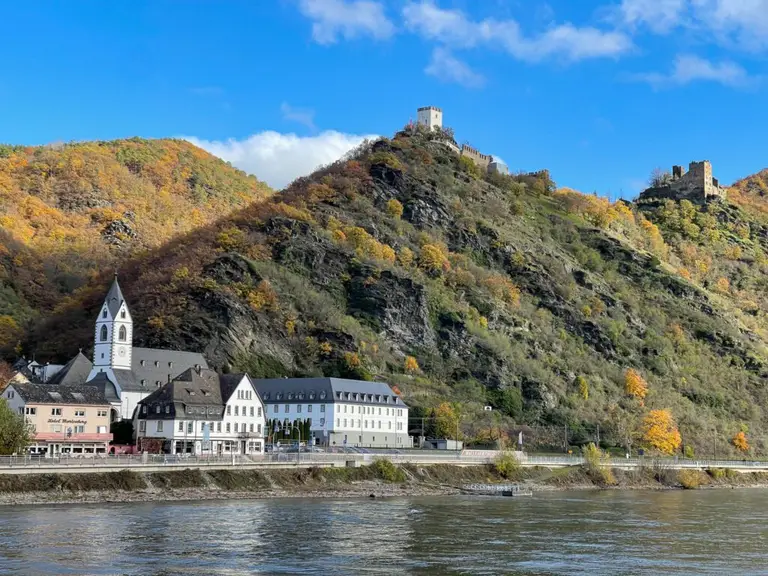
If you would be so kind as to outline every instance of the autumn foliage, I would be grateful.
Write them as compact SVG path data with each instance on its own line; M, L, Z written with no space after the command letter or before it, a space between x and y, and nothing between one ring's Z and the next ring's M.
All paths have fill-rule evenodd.
M665 454L672 454L681 446L682 439L672 415L670 411L666 409L661 409L657 410L651 410L645 417L642 424L643 441L649 449L653 449Z
M630 396L642 401L646 396L648 391L648 387L647 383L637 371L631 368L626 371L624 376L625 382L625 392Z
M746 453L749 449L749 444L745 432L740 431L733 437L732 442L733 446L742 453Z

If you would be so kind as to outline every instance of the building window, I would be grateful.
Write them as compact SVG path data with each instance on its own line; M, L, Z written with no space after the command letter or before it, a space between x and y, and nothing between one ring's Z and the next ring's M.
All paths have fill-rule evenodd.
M83 425L78 425L74 426L74 433L77 434L81 434L85 432L85 426Z
M105 308L102 313L102 318L107 318L107 311Z
M54 416L61 416L62 412L62 409L60 408L52 408L51 411L51 415Z
M344 422L344 426L346 429L347 425L347 420L345 417Z
M320 426L324 426L325 424L325 418L321 418L319 424Z
M253 406L251 406L250 409L250 416L253 417L254 417L254 415L255 411Z
M163 422L162 420L158 420L156 426L156 431L159 432L163 432Z
M28 415L36 415L36 407L26 407L25 412Z
M123 310L121 310L121 315L120 315L122 319L125 319L126 317L126 312L123 308Z
M302 405L300 404L298 405L297 406L297 413L301 413L302 411Z
M254 425L252 422L250 425L250 432L254 432Z
M145 360L141 360L140 363L141 366L144 367L146 363L146 361Z
M160 407L160 405L156 405L155 408L156 414L159 414L161 410Z
M239 406L235 405L234 408L234 414L235 416L239 416Z
M193 421L189 421L187 425L187 432L188 434L192 434L194 431L194 423Z
M146 431L146 421L144 420L140 420L139 425L139 430L140 432L145 433Z
M120 326L119 331L119 335L118 337L120 341L125 341L127 337L127 332L125 326Z
M287 414L290 410L290 405L286 404L285 407L285 411Z
M108 414L107 410L98 410L97 412L97 416L100 417L106 417Z
M257 431L258 433L262 433L262 426L263 425L259 424L257 426Z
M347 413L347 405L344 405L343 408L343 412L346 413Z
M242 391L238 390L237 393L237 398L240 399L241 399L242 393Z
M279 407L276 403L273 407L273 412L276 413L278 412L279 408Z
M340 427L340 420L338 417L336 420L336 426L337 428Z
M165 407L165 413L168 414L170 413L170 407L171 406L167 405Z
M219 434L222 430L221 422L217 422L217 431Z
M392 428L392 422L390 422L392 421L388 422L388 429L391 430Z
M226 413L228 416L231 415L231 405L227 405Z
M184 428L184 421L179 421L179 425L178 430L179 432L183 432Z
M147 407L146 405L142 405L142 410L141 410L143 414L146 414L147 412Z
M324 413L325 411L325 405L323 404L324 405L320 405L320 412Z
M312 406L310 403L307 408L307 412L312 412Z
M84 417L85 415L85 410L75 410L75 412L74 413L76 417Z
M100 340L102 341L106 341L108 336L108 331L106 325L102 325L100 333Z
M226 432L229 433L230 433L231 429L231 426L229 422L227 423L226 424Z
M365 420L364 422L364 426L367 430L368 426L368 420Z

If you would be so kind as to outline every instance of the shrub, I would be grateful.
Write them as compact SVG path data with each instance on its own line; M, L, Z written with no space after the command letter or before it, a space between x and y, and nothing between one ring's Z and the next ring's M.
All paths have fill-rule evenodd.
M748 452L749 448L749 444L745 434L742 430L736 434L732 440L732 443L736 449L743 453Z
M605 485L612 485L616 484L616 480L611 469L606 465L608 462L608 456L603 452L592 442L587 445L582 447L582 455L585 461L583 466L592 479L598 483Z
M450 264L446 256L440 247L432 244L426 244L422 246L419 258L419 265L428 272L440 272L444 270L446 271L450 269Z
M520 463L519 462L514 454L510 452L505 452L495 458L494 466L495 471L504 479L513 479L518 477L521 469Z
M404 471L389 460L384 458L377 459L377 460L370 466L377 477L387 482L394 483L401 483L406 482L407 478Z
M643 439L646 445L650 448L655 449L664 454L672 454L678 449L681 443L681 437L670 411L666 409L662 410L653 410L648 413L644 419L643 424Z
M702 482L701 473L697 470L683 469L678 471L677 477L678 481L684 489L698 489Z
M409 373L414 373L419 371L419 365L416 359L411 356L407 356L405 360L404 367L405 371Z
M387 211L389 215L393 217L398 219L402 216L403 212L403 205L396 199L390 199L387 203Z
M708 474L714 479L720 480L726 477L726 473L725 469L721 468L711 468L707 470Z
M647 383L637 371L631 368L625 371L625 390L627 394L636 398L642 401L646 396L648 391L648 387Z

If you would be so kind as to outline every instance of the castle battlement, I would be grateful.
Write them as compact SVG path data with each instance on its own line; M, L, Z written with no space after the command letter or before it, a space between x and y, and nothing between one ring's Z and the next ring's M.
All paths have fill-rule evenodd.
M687 173L682 165L673 165L671 177L664 182L648 188L640 194L639 200L662 199L671 199L680 200L685 199L695 202L704 202L715 199L726 199L726 190L719 185L719 180L713 177L711 161L690 161Z

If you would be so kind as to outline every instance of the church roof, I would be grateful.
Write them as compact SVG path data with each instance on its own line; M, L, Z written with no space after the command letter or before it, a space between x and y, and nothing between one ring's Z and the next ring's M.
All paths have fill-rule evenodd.
M65 386L78 385L84 384L93 367L92 362L80 351L76 356L69 361L61 370L57 372L49 379L48 383Z
M94 378L89 381L86 386L90 386L98 388L106 399L108 401L112 403L118 403L121 401L114 384L109 379L105 373L97 373Z
M116 273L113 282L105 299L105 302L112 317L116 317L118 311L124 300L124 298L117 279Z
M15 382L11 384L16 392L26 403L59 404L102 405L108 405L109 401L105 397L104 392L95 386L87 385L61 387L49 384L39 384Z
M208 365L202 354L192 352L132 347L131 370L119 369L113 369L117 383L124 392L150 392L167 383L184 371L198 366L203 369L207 369Z

